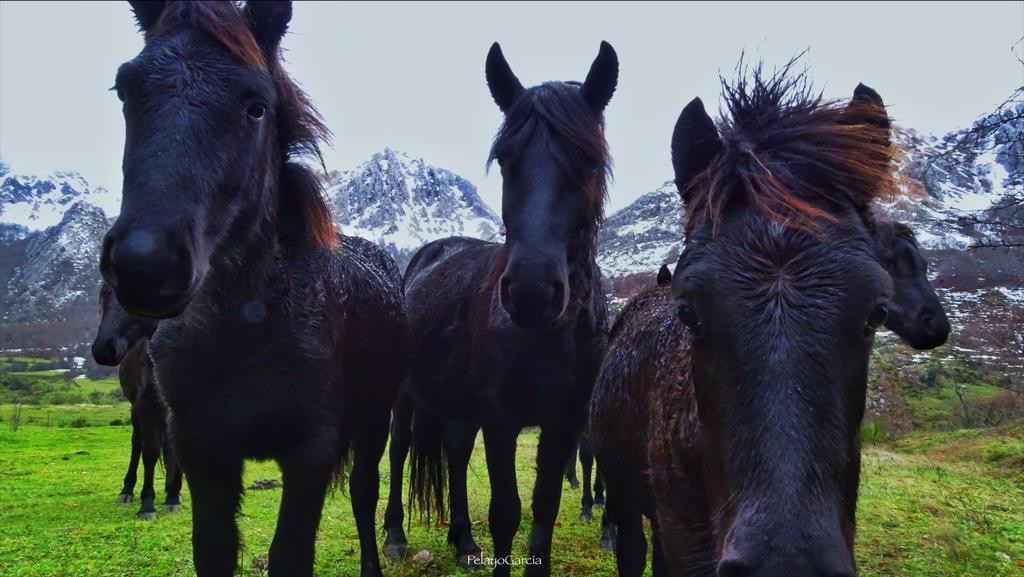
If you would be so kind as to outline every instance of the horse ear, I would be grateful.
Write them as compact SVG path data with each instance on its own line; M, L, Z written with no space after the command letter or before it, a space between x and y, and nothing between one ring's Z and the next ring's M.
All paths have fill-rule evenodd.
M676 185L685 203L688 196L688 186L693 177L707 169L715 155L721 150L722 144L716 126L706 111L700 98L695 98L682 110L674 129L671 146L672 159Z
M663 264L659 270L657 277L657 286L665 286L671 283L672 275L667 265L668 264Z
M500 46L496 41L491 47L486 58L485 71L486 80L493 99L502 112L507 112L518 97L525 89L512 71L503 54Z
M582 96L592 110L597 114L601 114L616 91L619 69L619 62L616 52L608 42L602 41L600 46L599 53L591 67L581 89Z
M259 44L265 49L276 47L285 34L292 15L292 2L288 0L249 0L245 6L245 11L248 18L253 35Z
M884 144L888 147L889 139L890 122L881 96L873 89L860 82L855 89L853 96L843 113L843 121L852 124L866 124L877 128L884 132L885 136Z
M129 2L138 24L143 33L147 33L156 25L166 6L166 2L162 1L136 0L130 0Z

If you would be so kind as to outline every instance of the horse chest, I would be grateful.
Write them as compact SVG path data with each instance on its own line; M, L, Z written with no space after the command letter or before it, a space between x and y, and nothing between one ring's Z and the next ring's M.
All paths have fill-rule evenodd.
M162 393L170 409L175 429L203 445L229 443L250 457L265 458L289 449L320 432L323 427L334 427L336 420L333 413L332 390L320 361L305 358L276 345L272 339L261 340L245 336L232 339L223 334L197 333L191 334L172 334L155 340L152 350Z
M495 339L495 348L489 359L492 363L485 374L483 411L493 418L516 419L518 425L529 426L565 420L567 414L582 413L597 369L588 352L590 339L571 332L534 335L530 338L514 335Z

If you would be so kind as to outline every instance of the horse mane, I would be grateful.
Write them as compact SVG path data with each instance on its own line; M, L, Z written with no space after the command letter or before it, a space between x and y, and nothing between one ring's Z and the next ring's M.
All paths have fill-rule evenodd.
M311 157L326 171L320 145L330 139L330 131L306 94L291 78L283 68L280 45L276 44L268 48L262 47L253 34L248 15L234 2L192 1L168 3L157 23L146 36L146 42L181 25L194 28L207 34L221 44L246 65L265 70L270 74L277 91L278 105L276 112L278 141L286 171L292 178L282 179L282 184L298 183L297 191L283 185L280 195L286 213L298 219L299 227L316 243L325 247L335 247L338 241L329 208L324 198L321 182L302 161ZM305 171L309 175L297 176L295 171Z
M540 137L550 154L571 179L573 184L586 192L591 208L591 221L595 232L603 219L603 208L607 193L607 182L612 173L610 152L605 137L602 117L595 114L582 98L579 82L547 82L540 85L526 89L507 112L503 123L495 137L488 160L488 165L499 157L503 161L514 162L520 157L527 144L535 135Z
M892 193L895 188L892 172L894 153L889 143L888 122L884 107L856 102L849 106L844 102L824 100L820 93L813 92L804 72L792 72L799 55L780 70L767 75L759 63L749 75L743 64L739 65L737 79L731 82L722 79L722 92L726 107L718 124L722 145L708 169L691 180L687 187L688 199L685 218L687 230L699 217L708 217L716 226L725 207L733 198L743 197L764 213L788 226L799 228L812 228L817 218L837 222L839 217L822 206L851 204L870 227L874 221L869 207L875 198Z

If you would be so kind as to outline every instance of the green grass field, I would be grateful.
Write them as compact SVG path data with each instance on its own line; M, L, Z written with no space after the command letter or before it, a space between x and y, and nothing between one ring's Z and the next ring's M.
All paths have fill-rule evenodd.
M181 513L161 513L155 522L135 520L136 504L115 505L127 461L130 427L106 425L112 419L126 417L127 406L29 406L34 417L52 413L53 426L23 424L16 432L10 429L11 406L0 406L0 572L5 577L40 576L115 576L192 575L190 537L190 500L186 491ZM865 451L858 521L857 556L863 577L996 577L1024 575L1024 422L999 429L910 435L891 444L869 446ZM588 524L578 521L580 491L565 489L553 546L554 576L615 576L613 556L598 547L598 521ZM354 576L358 573L357 535L345 491L337 490L328 498L318 540L316 571L321 576ZM263 575L281 490L248 490L239 522L246 545L240 556L241 576ZM414 523L409 534L411 554L426 549L434 559L425 565L411 560L385 567L385 574L396 577L458 575L445 544L445 529ZM487 552L491 547L485 521L489 489L480 438L470 470L471 511L478 540ZM520 437L518 470L521 496L526 504L533 481L537 434L528 431ZM246 470L246 486L258 479L279 479L279 473L273 463L251 463ZM524 555L531 514L526 506L514 553ZM83 415L93 427L60 426ZM388 475L386 459L382 464L382 494L386 494ZM380 503L378 523L383 517L384 502Z

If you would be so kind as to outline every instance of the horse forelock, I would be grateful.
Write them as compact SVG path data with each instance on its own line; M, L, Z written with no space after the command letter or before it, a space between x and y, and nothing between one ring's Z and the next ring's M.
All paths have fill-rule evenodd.
M883 107L857 104L854 115L847 103L826 100L811 89L804 73L793 73L794 59L781 70L767 75L758 64L750 74L741 66L738 79L731 82L722 80L725 109L718 127L722 146L707 169L688 183L689 199L685 215L687 229L705 217L717 226L727 203L739 197L773 219L792 227L812 229L816 220L838 222L843 218L836 206L852 206L867 226L874 226L870 205L875 198L891 195L895 188L893 173L894 151L889 143L888 120Z

